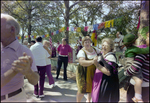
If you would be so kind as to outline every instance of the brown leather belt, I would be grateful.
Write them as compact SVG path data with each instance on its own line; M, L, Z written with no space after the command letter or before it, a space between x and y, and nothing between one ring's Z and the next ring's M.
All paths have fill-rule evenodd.
M21 88L13 92L8 94L8 98L9 98L18 94L23 91L22 90ZM6 95L2 95L1 98L1 100L5 100L6 99Z

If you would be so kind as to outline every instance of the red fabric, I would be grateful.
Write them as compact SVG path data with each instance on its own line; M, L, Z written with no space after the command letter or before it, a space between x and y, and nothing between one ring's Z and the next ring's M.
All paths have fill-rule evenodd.
M72 51L70 46L68 44L64 45L62 44L58 46L57 51L58 51L60 55L68 55L68 53Z
M139 23L138 21L137 29L139 29L140 25L140 16L139 19Z
M49 39L50 43L50 48L52 48L52 39L50 35Z

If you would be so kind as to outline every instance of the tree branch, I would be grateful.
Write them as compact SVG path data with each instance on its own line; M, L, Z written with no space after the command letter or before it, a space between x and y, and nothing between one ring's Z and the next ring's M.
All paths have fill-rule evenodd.
M59 3L56 3L60 8L62 10L60 10L56 7L64 16L65 14L63 12L63 10L60 6L59 4L61 2L57 2Z
M69 7L69 10L74 6L81 2L80 0L79 2L77 2L73 4Z
M29 12L25 10L20 3L19 4L18 1L19 0L15 0L17 1L17 5L18 4L20 5L22 9L28 13Z
M20 15L18 15L14 13L2 2L2 3L8 11L10 11L12 15L17 16L20 20L24 20L18 16Z
M74 11L68 15L70 16L69 17L78 10L83 8L87 8L85 7L80 7Z
M82 1L78 1L80 2L77 2L73 4L69 7L69 10L74 6L80 3L86 5L87 5L87 3Z

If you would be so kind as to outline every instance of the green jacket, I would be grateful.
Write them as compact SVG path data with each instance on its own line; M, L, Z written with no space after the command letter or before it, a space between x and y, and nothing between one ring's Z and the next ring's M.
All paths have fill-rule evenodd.
M145 48L141 48L134 46L127 48L127 50L125 52L125 57L134 57L138 54L148 54L149 52L149 47Z

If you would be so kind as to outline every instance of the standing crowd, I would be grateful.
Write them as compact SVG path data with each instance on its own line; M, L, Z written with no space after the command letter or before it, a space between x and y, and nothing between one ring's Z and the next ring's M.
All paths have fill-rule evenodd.
M134 34L127 34L123 37L121 32L117 32L116 37L117 37L114 41L109 38L104 38L102 41L102 50L98 49L92 46L92 39L88 36L81 38L78 42L78 48L76 53L79 64L76 70L76 79L78 90L76 96L76 101L80 103L85 93L87 94L87 98L86 102L119 102L120 99L118 71L118 60L114 51L120 50L124 50L125 59L124 63L124 75L129 77L129 83L127 91L127 102L149 102L149 30L146 34L146 39L139 40ZM39 36L37 36L35 41L33 40L29 45L27 41L23 41L23 45L19 43L19 42L16 38L20 31L20 27L16 19L9 15L5 14L1 14L1 102L26 102L26 95L23 87L24 83L24 76L28 81L28 82L34 86L34 91L33 95L42 98L46 95L43 94L45 78L46 73L49 81L49 85L55 86L55 82L51 73L51 57L58 55L57 68L56 75L56 79L59 79L60 70L63 63L64 65L64 72L63 79L67 82L67 72L68 60L71 56L72 49L67 43L67 39L62 37L62 44L58 43L57 48L50 48L50 42L46 40ZM53 53L53 49L57 49L57 53Z

